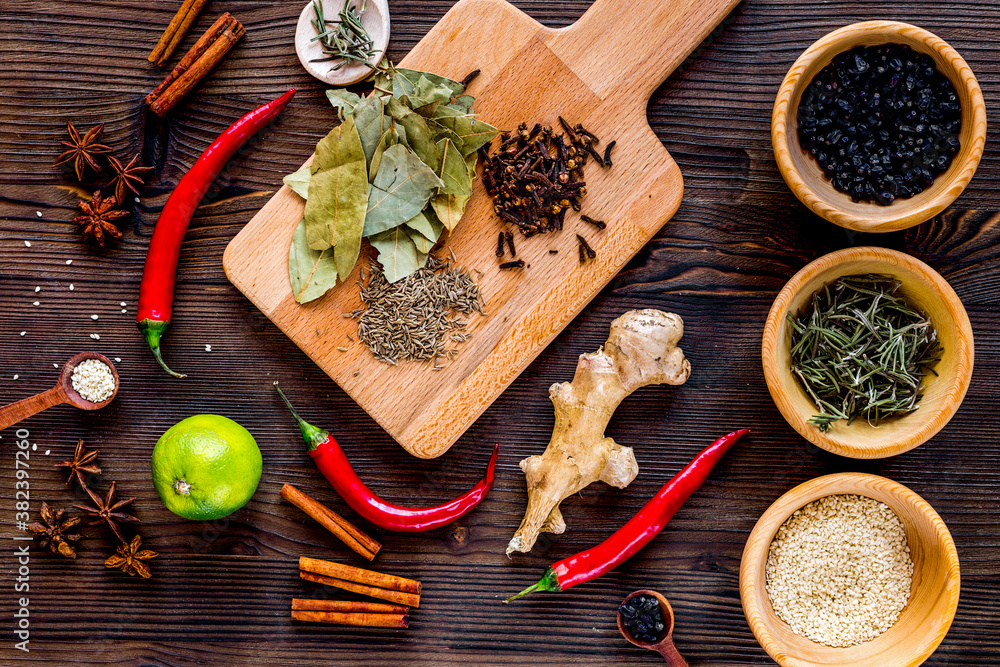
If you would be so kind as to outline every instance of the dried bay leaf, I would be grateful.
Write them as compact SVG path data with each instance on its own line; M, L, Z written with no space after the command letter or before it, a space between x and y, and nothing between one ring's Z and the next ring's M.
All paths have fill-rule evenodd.
M400 143L384 150L378 172L370 187L363 236L369 236L381 233L403 224L421 212L437 189L444 185L435 173L411 150Z
M357 160L356 150L359 145L356 139L359 135L353 118L347 118L341 125L333 129L322 139L317 144L314 159L310 166L311 173L314 175L322 171L341 166Z
M330 248L321 251L311 249L306 241L305 218L302 219L294 232L289 251L289 277L294 297L298 303L307 303L318 298L335 286L337 278L337 272L334 256L334 250Z
M456 97L454 101L447 105L445 105L456 110L460 110L463 114L472 113L472 106L475 101L475 97L468 95L461 95Z
M431 199L431 206L446 228L451 232L457 225L460 222L471 195L454 195L440 194Z
M437 146L442 157L440 170L438 174L443 184L439 190L444 194L471 194L472 186L468 167L463 156L456 145L447 138L438 142Z
M380 166L382 155L387 148L398 141L398 137L394 140L393 130L391 128L384 133L376 147L370 163L368 175L369 182L373 182Z
M360 136L366 161L366 166L370 165L375 149L388 126L388 120L385 115L382 99L377 96L373 95L364 99L355 107L353 117Z
M385 277L388 282L393 283L417 271L421 266L417 248L404 229L399 227L371 236L369 240L379 253L378 261L383 266Z
M461 83L435 74L404 68L392 68L388 76L388 83L391 88L393 96L397 98L412 95L416 89L421 78L425 78L433 86L443 86L449 89L452 94L448 97L461 95L465 90Z
M419 232L408 227L405 226L400 228L405 230L410 239L413 243L418 253L425 255L429 254L436 242L429 240ZM422 266L422 262L417 267Z
M355 107L360 103L362 98L358 95L345 89L341 88L337 89L326 90L326 94L333 107L338 110L338 115L342 121L353 115Z
M407 227L418 232L430 241L435 242L439 239L445 227L437 217L432 208L426 208L419 214L405 223Z
M352 121L349 119L324 139L323 164L329 167L312 174L305 210L305 226L307 243L312 250L323 250L331 246L337 247L336 258L337 269L342 281L349 275L360 251L361 237L367 206L368 181L366 164L359 134ZM318 147L315 163L320 162L321 154Z
M433 118L440 103L438 102L434 102L422 106L414 107L414 112L427 119Z
M445 139L450 139L456 146L460 146L462 143L462 139L453 131L439 124L433 119L427 119L428 126L434 134L434 138L436 142Z
M437 103L448 103L452 98L457 93L453 92L453 88L440 82L435 82L430 79L426 73L423 73L418 80L414 88L413 92L408 94L406 98L411 108L416 108Z
M438 114L432 122L455 133L460 138L460 143L456 142L462 154L467 155L471 154L491 140L498 134L498 130L484 121L476 119L473 114L459 114L451 115L446 112L443 116L441 110L456 111L445 106L438 107Z
M465 156L465 161L469 172L470 182L474 182L477 176L478 154L474 152Z
M449 231L453 231L464 213L467 204L472 192L472 184L468 167L464 158L455 144L448 139L444 139L437 144L442 155L442 165L439 175L443 184L437 195L430 200L432 208L442 223Z
M295 172L284 177L283 181L285 185L289 186L293 191L304 199L308 198L308 189L312 174L311 166L306 165Z
M437 172L441 165L441 155L431 131L425 119L414 112L402 102L392 98L386 106L387 111L392 117L405 130L406 143L431 170Z

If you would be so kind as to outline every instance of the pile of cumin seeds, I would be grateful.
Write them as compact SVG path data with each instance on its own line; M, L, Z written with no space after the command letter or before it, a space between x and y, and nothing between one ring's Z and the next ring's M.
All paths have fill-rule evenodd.
M362 300L366 307L348 314L358 318L358 337L380 361L394 365L399 361L433 361L434 370L441 370L440 360L451 360L458 351L458 346L473 336L467 329L467 320L461 316L476 312L485 315L484 301L479 288L469 273L453 266L448 260L431 255L425 266L409 276L391 284L385 279L381 265L372 259L367 283L363 273L360 283Z

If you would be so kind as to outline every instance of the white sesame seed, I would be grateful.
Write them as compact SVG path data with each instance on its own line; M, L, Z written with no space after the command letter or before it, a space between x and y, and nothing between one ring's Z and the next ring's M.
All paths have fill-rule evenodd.
M30 241L25 240L24 242L26 247L30 248L31 246L31 245Z
M90 337L95 340L100 340L100 336L98 334L94 333L90 334Z
M120 363L122 361L121 358L115 357L114 360L116 363Z
M40 218L44 216L43 215L41 211L36 211L36 216Z
M100 317L96 314L92 314L91 317L92 320L98 320L99 318Z
M212 350L211 345L206 345L205 347L205 351L207 352L211 352Z
M127 313L127 309L124 309L124 307L121 311L122 314L126 314Z
M126 307L127 305L127 303L123 301L119 303L121 307Z
M817 500L796 511L779 529L769 548L766 570L768 596L777 615L788 623L796 634L828 646L849 647L874 639L892 627L909 600L912 582L913 566L902 522L887 505L866 497L855 495L832 495Z
M53 367L58 369L59 367L60 366L56 363L53 363Z
M50 454L50 450L45 450L44 455L48 456Z
M40 302L38 301L34 301L33 304L33 306L40 306Z
M41 291L41 290L40 286L36 286L34 291L37 293Z
M72 284L69 285L69 290L72 291L74 290L74 285Z
M73 260L71 259L66 261L66 265L71 265L73 262Z
M112 394L115 388L115 378L107 364L100 360L91 358L82 362L75 367L71 378L73 387L85 400L95 403L103 402Z
M13 375L13 380L17 380L19 379L19 375L18 374L14 374L16 375Z
M139 197L135 197L134 199L135 203L140 203L140 199Z
M21 333L20 331L20 336L24 336L26 335L26 331L22 331Z

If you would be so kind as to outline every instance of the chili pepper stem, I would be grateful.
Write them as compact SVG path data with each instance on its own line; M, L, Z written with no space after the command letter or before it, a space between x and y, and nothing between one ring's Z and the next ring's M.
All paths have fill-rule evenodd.
M539 582L532 585L520 592L503 601L503 604L508 604L513 601L537 591L560 592L561 590L555 570L551 567L549 567Z
M273 385L298 424L302 433L303 437L307 444L309 451L317 450L318 446L329 438L329 433L313 426L301 418L296 411L279 386L278 381L274 381Z
M162 357L160 349L160 339L167 328L170 322L150 319L145 319L136 324L144 336L157 362L167 373L176 378L184 378L188 376L173 371L167 366Z

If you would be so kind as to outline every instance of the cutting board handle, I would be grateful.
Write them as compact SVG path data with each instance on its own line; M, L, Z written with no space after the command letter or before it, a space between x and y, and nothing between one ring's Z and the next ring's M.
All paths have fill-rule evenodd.
M738 4L740 0L596 0L591 8L573 25L556 31L548 42L549 47L587 84L604 100L617 92L645 103L656 89ZM608 76L608 72L616 72L616 76Z

